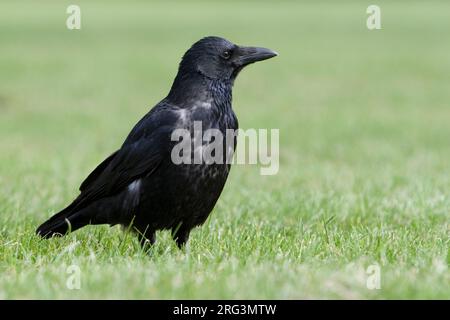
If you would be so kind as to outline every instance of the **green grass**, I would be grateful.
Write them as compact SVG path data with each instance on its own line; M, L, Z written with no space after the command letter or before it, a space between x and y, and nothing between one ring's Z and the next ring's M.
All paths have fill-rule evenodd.
M442 1L377 1L382 10L382 31L367 31L365 24L367 3L359 1L299 3L213 2L176 3L77 1L82 11L82 31L70 31L65 28L65 10L70 1L2 1L0 15L0 298L134 298L145 299L168 298L435 298L450 299L449 250L450 182L450 19L450 3ZM80 183L95 165L118 147L134 123L168 92L181 55L195 40L214 33L241 44L267 46L281 53L278 58L252 66L241 74L234 89L234 107L242 128L280 128L280 172L274 176L260 176L257 166L235 166L220 199L206 225L193 231L188 249L179 252L166 232L158 233L158 242L149 256L141 251L135 238L114 227L87 227L65 238L43 241L34 236L35 227L74 198ZM381 268L381 290L366 289L367 266L377 263ZM81 269L81 290L68 290L66 267L75 264Z

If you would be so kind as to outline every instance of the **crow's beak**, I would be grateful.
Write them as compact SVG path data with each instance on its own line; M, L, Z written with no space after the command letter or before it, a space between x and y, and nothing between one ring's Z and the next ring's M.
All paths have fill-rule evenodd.
M269 49L260 47L248 47L240 46L238 50L238 54L236 58L236 63L239 67L243 67L247 65L255 62L264 60L269 59L278 55L278 53Z

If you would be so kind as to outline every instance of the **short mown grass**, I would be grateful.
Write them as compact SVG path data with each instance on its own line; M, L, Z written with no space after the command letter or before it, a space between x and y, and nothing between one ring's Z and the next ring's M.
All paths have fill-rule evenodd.
M35 3L8 1L0 9L0 298L50 298L227 299L365 298L450 298L449 251L450 183L450 78L449 4L442 1L381 2L383 30L368 31L365 24L367 3L358 1L301 3L297 2L186 2L172 3L137 1L77 1L82 10L82 31L69 31L65 27L67 1L42 1ZM147 255L132 235L107 226L87 227L64 238L43 241L34 235L35 227L73 199L83 178L105 157L117 148L136 121L167 93L182 53L196 40L212 33L242 44L267 46L281 53L278 58L252 66L241 74L234 89L234 107L242 128L280 128L280 172L274 176L260 176L258 166L234 166L222 196L206 224L193 232L188 248L180 252L165 231L158 234L158 242ZM380 265L381 289L367 289L368 266ZM67 268L72 265L80 267L80 290L70 290L66 285L71 276Z

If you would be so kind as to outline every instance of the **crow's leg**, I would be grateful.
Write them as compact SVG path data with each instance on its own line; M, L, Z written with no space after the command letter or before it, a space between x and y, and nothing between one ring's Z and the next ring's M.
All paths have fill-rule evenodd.
M176 228L172 228L172 237L175 242L180 249L184 247L189 238L189 236L191 229L190 227L184 224L179 224Z

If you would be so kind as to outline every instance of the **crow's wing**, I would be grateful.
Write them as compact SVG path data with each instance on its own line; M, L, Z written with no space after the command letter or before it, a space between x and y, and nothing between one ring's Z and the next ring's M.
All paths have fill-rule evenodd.
M82 191L86 190L101 174L107 167L119 151L116 151L108 157L94 169L82 183L80 186L79 190Z
M79 188L81 192L72 205L75 209L79 208L96 200L116 194L121 191L131 183L137 179L144 176L148 176L154 173L162 162L166 161L170 161L170 153L174 142L170 139L172 133L178 122L179 117L174 111L174 106L170 104L164 99L159 103L136 124L119 150L115 152L107 158L91 172Z
M80 188L81 192L74 204L74 209L82 207L87 204L102 198L114 195L121 191L134 181L142 177L151 175L155 173L163 161L169 161L171 145L170 135L173 129L171 126L162 126L151 133L132 143L125 145L101 163L87 178L82 184Z

